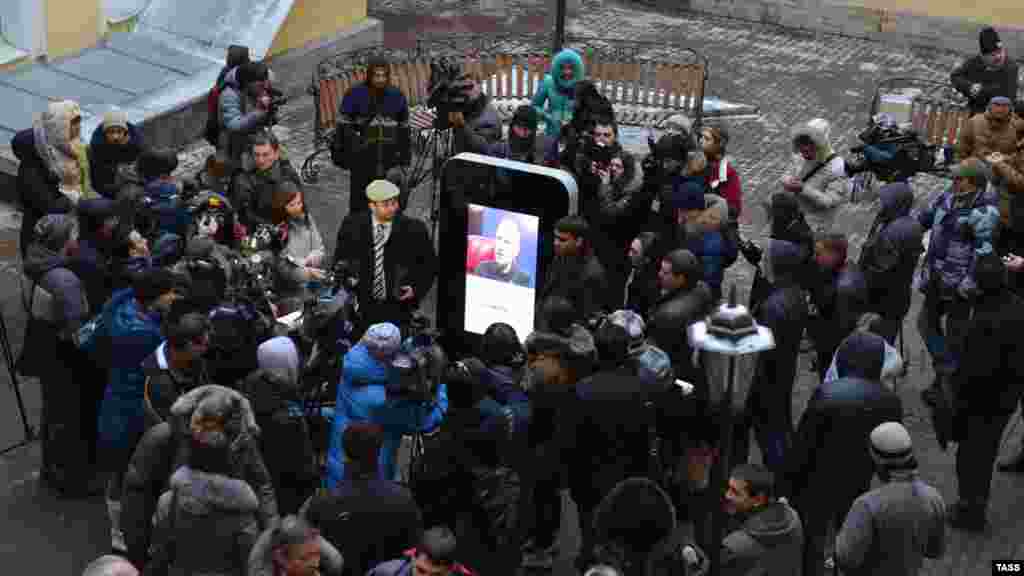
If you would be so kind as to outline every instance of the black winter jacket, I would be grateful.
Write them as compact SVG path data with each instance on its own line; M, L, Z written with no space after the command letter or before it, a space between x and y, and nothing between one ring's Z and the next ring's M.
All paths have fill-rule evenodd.
M692 357L693 351L689 345L686 331L689 325L702 319L710 310L713 303L711 289L703 282L699 282L692 288L679 290L662 296L656 301L648 317L648 337L653 344L666 352L671 359L676 377L695 385L699 399L706 399L703 369L693 366Z
M21 251L23 256L32 240L33 230L37 221L44 216L51 213L66 213L72 211L74 206L70 199L60 192L58 178L52 174L36 151L34 131L30 128L19 132L11 140L12 151L19 161L16 183L19 201L23 210L20 238Z
M875 469L868 448L868 438L873 429L886 421L902 421L903 411L899 396L885 388L880 382L854 377L843 377L823 384L815 390L800 421L787 467L790 471L788 475L788 484L799 509L803 510L836 502L852 502L855 498L869 489Z
M605 268L595 255L590 255L583 258L555 257L550 265L545 282L537 300L538 306L551 296L561 296L574 304L579 319L588 319L596 313L609 310L610 305L607 276Z
M882 187L880 191L881 208L877 219L862 250L860 266L868 286L870 308L884 317L901 318L906 314L910 306L913 275L922 251L923 228L910 214L914 199L912 191L907 183L893 183Z
M953 85L956 89L969 99L970 110L972 115L984 112L992 98L996 96L1003 96L1013 100L1017 100L1018 76L1018 66L1016 62L1009 58L1003 68L991 69L986 66L981 55L975 55L965 61L952 72L950 78ZM981 84L982 88L979 94L975 97L971 97L970 90L973 83Z

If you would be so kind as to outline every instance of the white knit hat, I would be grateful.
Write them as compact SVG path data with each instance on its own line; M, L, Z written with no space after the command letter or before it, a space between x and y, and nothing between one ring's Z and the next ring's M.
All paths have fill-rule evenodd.
M118 127L128 130L128 120L127 115L123 110L117 109L111 109L104 114L102 128L107 129L114 127Z
M886 422L876 427L870 434L870 452L875 462L881 466L888 468L895 468L906 467L914 462L913 446L911 437L905 427L897 422Z

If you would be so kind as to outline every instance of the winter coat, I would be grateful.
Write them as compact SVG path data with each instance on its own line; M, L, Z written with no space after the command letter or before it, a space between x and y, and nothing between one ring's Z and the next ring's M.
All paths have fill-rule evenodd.
M899 576L911 576L921 573L924 558L940 559L946 550L946 506L940 493L933 487L918 479L915 471L895 471L889 481L856 499L836 537L835 548L835 562L844 575Z
M916 217L920 225L931 233L924 263L920 275L915 279L918 289L941 297L952 296L968 297L976 291L974 271L978 257L989 254L994 250L995 238L999 220L996 195L986 192L978 192L958 200L951 189L933 199Z
M1010 196L1010 209L1009 220L1004 223L1017 231L1024 231L1024 138L1017 142L1015 151L1006 161L992 165L992 169L1001 190L1005 189ZM1005 214L1001 212L1001 216L1005 218Z
M634 366L627 364L614 369L597 373L579 382L575 387L576 397L573 410L569 413L572 423L565 427L574 440L566 440L568 446L576 445L576 449L569 453L567 462L570 493L584 514L597 506L601 498L620 482L631 477L646 477L650 471L649 449L650 443L649 431L651 426L667 429L670 424L677 425L666 411L667 388L659 382L644 382L637 376ZM654 403L654 410L649 410L644 404L649 401ZM586 442L575 442L577 438L585 438Z
M728 207L725 198L711 194L705 194L705 209L700 212L696 221L686 223L683 233L682 247L693 253L703 265L703 279L711 288L713 296L717 298L721 293L721 287L725 270L737 258L737 246L728 240L723 232L728 219Z
M803 292L798 283L805 256L803 249L798 245L781 240L771 240L765 257L774 277L767 298L758 305L755 315L760 325L770 328L775 336L776 348L762 353L759 357L754 386L748 399L747 406L751 414L762 419L766 423L770 420L778 423L772 430L790 430L792 426L792 387L796 378L799 361L800 344L807 319L807 307Z
M159 178L148 182L144 186L144 194L152 203L152 210L156 219L160 233L177 235L183 237L187 236L192 219L191 214L186 206L179 200L182 190L181 183L172 179Z
M648 312L653 304L659 298L660 288L658 282L658 271L660 267L660 259L654 259L643 264L640 268L636 270L630 282L628 271L625 282L622 305L620 308L633 311L643 316ZM617 306L620 302L614 302Z
M383 116L395 122L402 123L408 122L409 110L406 98L397 87L391 86L385 87L380 103L372 100L372 93L366 82L352 87L344 96L340 108L341 114L357 121L370 119L376 115Z
M455 143L454 147L455 153L465 152L484 153L488 148L501 142L502 136L502 124L501 119L489 96L482 95L476 100L471 102L467 105L468 109L464 114L465 125L461 128L453 131Z
M186 371L172 369L168 363L168 342L164 341L158 348L143 361L142 366L145 377L145 395L144 402L147 424L147 429L167 420L171 415L171 407L180 396L200 386L212 384L207 373L205 362L202 358L194 358L192 367Z
M842 512L841 508L869 489L875 466L869 452L867 439L874 428L883 422L900 422L904 414L898 394L888 390L880 383L840 371L840 378L834 381L824 382L813 392L797 428L792 449L787 454L787 481L797 508L804 515L810 510L822 507ZM867 363L880 364L881 358L865 358L857 360ZM863 354L870 355L875 351L864 349Z
M562 49L552 60L550 71L544 77L531 103L537 111L539 116L544 119L546 127L545 132L550 138L559 138L562 125L571 121L575 105L575 84L584 79L584 68L583 61L578 53L570 49ZM574 78L568 82L564 81L561 77L562 66L567 63L572 64L574 71Z
M345 559L344 575L349 576L361 576L380 563L399 556L406 550L420 542L423 530L422 515L411 493L404 487L392 481L366 477L349 477L328 494L314 495L302 507L301 516L320 530L323 538L338 548Z
M266 528L279 517L273 486L257 444L257 438L261 435L248 401L237 392L220 386L206 386L191 391L180 397L172 406L170 419L148 430L137 445L126 470L123 485L121 522L127 546L129 559L136 565L144 565L153 535L152 519L158 507L158 499L167 489L171 475L188 463L191 441L189 423L193 412L208 401L233 402L237 408L229 419L228 440L230 444L228 459L229 476L246 484L256 496L257 504L253 510L260 528Z
M366 576L413 576L414 572L413 567L417 553L415 549L404 551L401 558L388 561L374 567L366 573ZM476 573L471 570L460 563L456 562L450 568L451 576L476 576Z
M272 543L272 532L268 530L262 533L253 545L248 561L246 576L276 576L272 551L270 547ZM342 576L348 568L350 559L342 554L334 545L321 535L318 539L320 550L319 574L330 576Z
M985 161L990 154L997 152L1012 158L1016 154L1018 141L1024 137L1024 121L1011 111L1006 118L999 119L989 109L970 118L961 133L958 144L957 159L961 160L973 157ZM999 208L1002 222L1005 226L1011 223L1011 204L1016 199L999 179L992 181L999 193Z
M810 292L812 302L818 310L819 314L810 330L821 361L820 367L823 371L842 340L854 330L860 317L869 310L869 292L865 276L855 264L847 263L835 271L818 269L810 273L807 279L809 284L805 286Z
M265 171L259 171L254 168L239 173L233 183L232 194L230 200L237 208L240 222L251 229L258 223L270 223L272 219L272 199L274 193L282 182L289 181L302 189L302 182L298 173L289 160L281 158Z
M107 453L111 459L110 463L120 469L128 459L137 442L145 430L145 411L144 407L145 373L141 363L162 343L161 322L158 316L142 310L131 289L125 289L114 294L101 312L105 329L109 334L111 350L117 351L112 355L108 383L101 407L99 421L99 444L101 453Z
M986 65L981 55L975 55L965 61L951 73L950 79L955 89L968 98L971 114L979 114L986 110L992 97L1003 96L1013 100L1017 99L1018 65L1014 60L1007 58L1005 66L998 68L991 68ZM976 83L981 84L982 89L976 97L970 94L971 85Z
M257 442L273 483L279 510L282 515L294 514L319 485L319 472L310 435L301 400L299 355L294 343L288 337L275 337L260 344L257 351L258 370L249 375L242 384L242 391L251 402L257 424L262 432Z
M236 576L244 571L248 563L250 553L259 535L258 515L259 501L252 487L243 480L182 466L170 478L167 491L161 495L155 520L156 532L162 536L164 546L173 543L175 554L169 560L169 575ZM161 557L152 567L160 565Z
M88 199L96 196L89 183L88 155L82 142L70 140L70 123L75 116L81 114L78 105L70 101L50 102L47 112L35 121L32 128L20 131L11 140L12 150L19 162L16 184L23 213L20 237L22 256L32 241L32 233L36 222L46 214L71 212L80 199Z
M736 221L742 212L742 190L739 176L727 157L723 157L720 161L709 161L705 173L705 179L708 190L726 200L729 208L729 221Z
M962 437L966 432L966 416L992 415L997 416L1013 413L1024 391L1019 375L1021 364L1018 344L1024 319L1024 302L1004 288L996 294L983 294L975 303L973 316L968 323L962 345L962 355L971 361L960 363L954 377L954 389L958 391L955 401L954 435Z
M810 137L817 147L817 153L814 159L807 160L794 150L793 162L787 174L798 179L803 179L821 164L827 161L827 165L819 169L803 183L801 191L795 194L801 209L804 213L812 230L819 232L833 232L835 222L843 210L840 205L849 202L850 188L842 156L834 153L830 140L830 125L827 121L813 120L792 128L790 143L802 134ZM791 192L783 191L776 194L794 194Z
M71 269L69 260L39 243L34 243L28 249L24 266L24 271L30 283L22 297L27 305L31 302L31 312L33 317L47 321L56 328L58 337L64 340L70 340L72 335L80 325L89 319L90 309L83 284Z
M249 148L249 136L265 127L268 117L268 111L259 108L256 103L240 86L237 79L238 68L233 68L225 77L218 101L218 110L221 126L217 150L223 154L224 159L228 164L229 171L242 168L243 156Z
M710 310L713 302L711 289L703 282L698 282L694 286L663 295L655 303L648 317L647 332L650 341L668 354L672 361L676 378L686 381L694 385L699 403L707 398L707 390L703 384L704 378L703 369L693 365L693 351L688 343L686 331L689 325L703 318Z
M772 196L769 209L771 222L770 237L774 239L787 241L802 247L806 252L808 259L814 252L814 234L807 222L804 214L795 196L791 194L776 194Z
M389 397L386 387L394 376L390 368L374 358L363 344L358 344L345 355L341 382L338 387L335 412L330 435L330 445L327 462L327 488L332 489L338 485L345 473L342 434L351 422L371 422L381 425L385 432L384 442L379 455L379 474L382 479L395 479L397 471L397 454L403 434L412 434L417 428L425 432L433 431L443 419L448 407L446 386L442 382L438 387L433 404L424 409L416 403L400 398Z
M594 254L581 257L555 257L550 264L547 277L537 299L538 307L549 297L556 296L565 298L573 304L580 319L587 319L599 312L609 310L611 306L606 288L608 284L605 268Z
M907 314L910 305L913 275L923 249L922 243L923 231L921 224L910 215L914 200L913 192L908 184L897 182L880 187L880 211L861 252L860 266L868 286L870 308L886 318L901 319Z
M803 526L798 514L783 498L770 503L755 511L743 523L739 529L729 534L722 540L722 576L757 576L761 575L784 576L798 576L802 570Z
M78 215L80 227L79 249L72 262L72 268L85 285L89 301L97 312L112 294L111 272L111 262L116 242L113 237L107 238L99 236L98 232L106 219L112 216L123 216L123 210L115 201L105 198L81 200L78 206Z
M143 136L140 128L134 124L128 122L128 141L121 145L115 145L107 142L103 124L97 126L91 135L88 152L91 183L98 194L107 198L118 198L123 183L120 178L119 165L135 163L144 148Z
M289 219L287 223L287 234L284 247L277 255L277 268L282 294L294 294L301 291L307 281L306 272L301 266L308 256L318 255L321 261L320 268L326 267L327 263L324 244L320 233L314 219L311 215L307 215L303 218Z

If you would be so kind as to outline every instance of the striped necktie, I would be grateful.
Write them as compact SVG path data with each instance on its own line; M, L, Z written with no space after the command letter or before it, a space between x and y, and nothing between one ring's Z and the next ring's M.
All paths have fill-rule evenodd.
M375 300L384 300L386 292L384 266L384 249L386 241L385 229L383 225L377 223L374 239L374 278L373 295Z

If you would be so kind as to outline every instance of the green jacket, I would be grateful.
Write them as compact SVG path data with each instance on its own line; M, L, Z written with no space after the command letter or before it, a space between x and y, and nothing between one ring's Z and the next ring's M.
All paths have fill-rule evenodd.
M545 122L547 135L555 138L559 137L562 124L571 120L575 103L574 94L576 83L584 79L584 68L581 56L572 49L563 49L553 58L550 71L544 78L532 101L534 107ZM561 66L566 63L572 63L574 70L574 79L568 82L561 79Z

